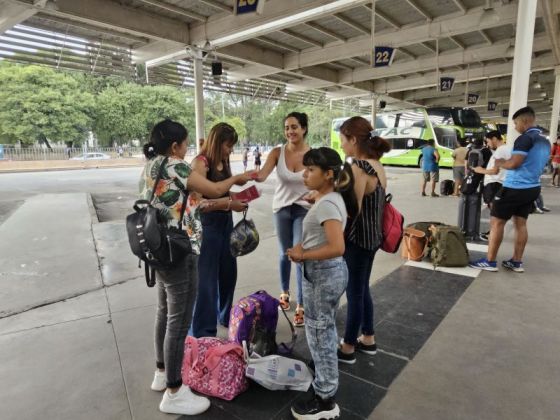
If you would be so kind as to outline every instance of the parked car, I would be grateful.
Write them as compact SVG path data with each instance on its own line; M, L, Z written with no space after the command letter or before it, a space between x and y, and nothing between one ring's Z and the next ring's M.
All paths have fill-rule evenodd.
M111 156L103 153L98 153L92 152L94 153L87 153L77 156L71 158L70 160L102 160L111 159Z

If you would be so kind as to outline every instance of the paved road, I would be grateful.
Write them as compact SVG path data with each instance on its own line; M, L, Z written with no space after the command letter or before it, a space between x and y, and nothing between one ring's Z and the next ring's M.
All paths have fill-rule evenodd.
M0 223L7 219L23 202L27 198L34 195L45 193L61 193L84 192L91 193L100 222L121 220L130 212L132 204L137 197L138 181L141 171L140 167L120 168L76 170L45 172L15 173L0 174ZM262 197L251 205L250 215L258 224L262 236L267 237L273 234L272 218L270 218L272 197L276 180L276 176L274 172L265 183L258 185L262 192ZM402 175L415 174L420 170L416 168L392 168L387 169L390 179L399 179ZM233 172L240 172L242 168L241 162L232 162Z

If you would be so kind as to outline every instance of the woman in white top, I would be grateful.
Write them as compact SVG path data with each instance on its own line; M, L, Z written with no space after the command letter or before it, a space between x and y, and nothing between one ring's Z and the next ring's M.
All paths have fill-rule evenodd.
M310 148L305 140L308 130L308 119L306 113L292 112L285 117L284 124L284 133L288 144L273 149L269 154L263 168L258 173L257 182L264 182L276 167L278 180L273 200L274 221L280 250L279 266L281 285L280 306L285 309L290 309L290 281L291 263L286 253L288 249L301 242L302 238L302 223L310 205L304 198L309 193L304 184L303 175L305 168L303 164L303 157ZM302 266L297 264L296 269L297 293L297 304L294 319L294 325L299 327L304 326L304 316L302 292Z

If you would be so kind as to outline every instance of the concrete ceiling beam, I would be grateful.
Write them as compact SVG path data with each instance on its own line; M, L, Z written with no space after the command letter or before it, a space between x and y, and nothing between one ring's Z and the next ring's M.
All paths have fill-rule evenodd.
M16 25L26 20L38 12L38 9L29 7L29 5L25 5L14 3L10 1L6 0L0 0L0 34L10 29Z

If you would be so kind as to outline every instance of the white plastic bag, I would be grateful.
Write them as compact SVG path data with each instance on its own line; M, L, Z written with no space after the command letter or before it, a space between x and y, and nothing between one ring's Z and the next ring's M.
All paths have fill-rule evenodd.
M301 361L277 355L271 355L264 357L260 357L257 353L252 353L250 358L247 351L246 343L244 340L243 345L247 363L246 376L267 389L272 390L292 390L306 392L311 384L313 377L305 363Z

